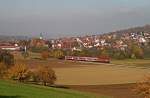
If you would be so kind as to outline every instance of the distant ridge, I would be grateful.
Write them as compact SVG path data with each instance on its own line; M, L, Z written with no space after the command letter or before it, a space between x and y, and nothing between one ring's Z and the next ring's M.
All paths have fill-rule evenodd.
M114 31L117 33L127 33L140 32L150 32L150 25L148 24L144 26L135 27L127 29L121 30ZM112 33L111 31L110 33Z
M148 25L142 26L134 27L126 29L121 30L117 30L113 32L110 32L101 34L97 34L94 36L105 35L114 33L120 35L121 35L125 33L132 33L141 32L145 32L150 33L150 24L146 24ZM33 37L23 36L16 36L18 35L14 36L4 35L0 34L0 41L8 41L23 40L28 40L32 38ZM82 36L81 34L80 37L84 37L84 35ZM93 36L91 35L85 35L88 36ZM70 36L69 38L71 38Z
M27 36L14 36L4 35L0 35L0 41L9 41L22 40L26 40L31 39Z

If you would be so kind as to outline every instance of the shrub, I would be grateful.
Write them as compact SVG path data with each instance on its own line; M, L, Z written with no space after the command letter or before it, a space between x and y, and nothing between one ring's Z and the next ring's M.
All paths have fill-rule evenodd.
M8 70L8 78L19 81L19 82L23 82L29 78L30 77L30 73L31 73L27 66L22 64L18 64L12 67Z
M53 83L57 80L56 79L55 71L53 70L48 66L39 66L41 67L37 68L38 69L34 72L36 77L36 82L42 82L44 86L49 85L55 84Z
M141 95L145 97L143 98L150 98L150 77L146 77L144 80L144 81L137 83L137 84L134 90L136 93Z

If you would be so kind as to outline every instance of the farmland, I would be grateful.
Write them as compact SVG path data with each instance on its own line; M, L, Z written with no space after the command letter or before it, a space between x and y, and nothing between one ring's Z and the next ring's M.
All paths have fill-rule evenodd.
M91 66L86 65L85 67L71 68L58 68L60 69L54 68L58 77L58 81L56 82L57 84L74 85L101 85L116 84L133 83L135 83L140 80L145 76L150 74L150 69L132 68L128 67L124 67L108 65L92 65Z
M127 59L123 60L112 60L112 64L123 65L134 67L146 68L150 68L150 59Z
M135 83L140 80L145 76L150 74L150 60L148 59L143 60L139 59L135 60L134 59L124 60L112 60L110 64L97 63L85 62L78 62L53 59L43 60L39 58L41 57L37 54L31 54L33 55L29 58L31 59L17 59L17 63L23 63L27 65L32 68L43 65L47 65L53 68L55 71L58 78L56 82L56 84L63 85L100 85L115 84L134 83ZM14 57L18 57L18 54L17 56Z
M39 55L35 54L33 55L35 56L28 58L30 59L17 59L17 63L23 63L34 69L35 67L43 65L47 65L51 67L55 70L57 77L56 85L64 86L73 89L85 92L90 92L95 93L101 95L112 96L115 98L143 98L141 97L137 97L133 91L132 89L133 89L135 85L134 83L135 83L143 79L144 76L146 76L150 75L150 69L149 64L150 66L150 60L148 59L139 59L133 60L135 59L121 60L112 60L110 64L97 63L87 62L76 62L53 59L42 60ZM128 94L128 97L125 96Z

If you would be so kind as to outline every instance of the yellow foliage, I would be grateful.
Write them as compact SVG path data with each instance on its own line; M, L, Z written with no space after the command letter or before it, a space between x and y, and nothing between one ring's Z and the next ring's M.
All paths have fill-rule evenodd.
M29 75L30 77L30 72L27 66L22 64L18 64L12 67L8 70L8 77L11 79L21 81L26 81L24 80L28 79Z
M56 50L52 52L52 56L56 58L60 59L64 57L64 55L63 51L59 50Z
M150 98L150 77L146 77L142 82L137 83L135 90L137 93L143 96L145 97L143 98Z
M47 84L51 85L54 84L55 80L56 82L56 78L55 71L50 68L49 66L40 66L36 71L35 75L37 76L37 81L38 79L40 83L41 81L46 87Z

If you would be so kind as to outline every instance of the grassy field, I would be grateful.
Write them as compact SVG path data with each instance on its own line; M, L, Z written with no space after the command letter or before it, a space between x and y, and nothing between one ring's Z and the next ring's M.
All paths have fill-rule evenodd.
M126 59L124 60L112 60L111 62L112 64L123 65L129 66L142 67L150 68L150 59Z
M111 98L109 97L100 97L92 94L84 93L79 92L67 89L54 88L50 87L46 87L35 85L27 84L17 83L5 81L0 80L0 98Z
M111 64L119 65L123 65L131 67L133 66L138 67L143 67L150 68L150 59L132 59L116 60L112 59L111 62ZM25 60L21 55L21 53L17 52L15 54L15 58L17 62L20 61L28 62L30 63L27 64L31 64L33 63L37 61L41 61L41 62L43 61L41 57L40 53L35 53L29 52L29 57ZM86 64L90 65L88 64L93 65L97 65L97 64L97 63L88 62L87 64L87 62L83 63L79 62L65 62L65 65L64 62L63 60L61 64L61 62L60 60L53 59L51 60L52 59L45 61L42 63L51 65L53 64L58 65L62 64L63 67L63 65L67 66L66 65L72 66L70 65L78 65L76 66L83 65L88 65ZM30 62L31 61L33 60L34 62ZM100 65L102 64L98 64L99 65Z

